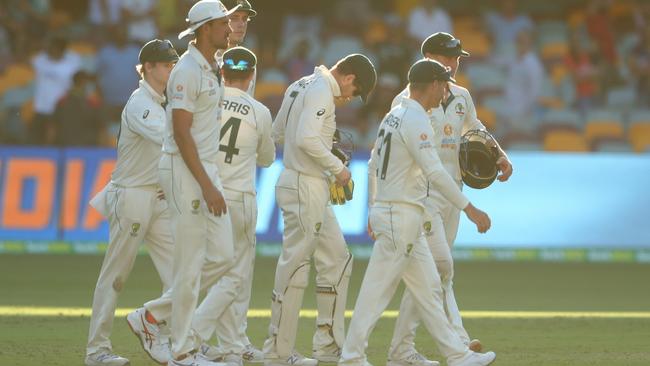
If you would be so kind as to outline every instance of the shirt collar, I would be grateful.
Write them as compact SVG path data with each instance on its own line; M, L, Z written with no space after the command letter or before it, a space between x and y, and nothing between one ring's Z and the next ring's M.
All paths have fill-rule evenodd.
M161 95L153 89L153 87L143 79L142 78L139 82L140 88L141 88L148 92L153 98L156 102L161 104L166 102L166 99L164 95Z
M225 92L230 95L237 96L248 96L247 92L235 87L231 87L227 86L225 88Z
M194 40L188 44L187 52L199 63L201 69L205 72L215 72L214 64L210 63L204 56L196 47ZM210 61L216 62L216 58Z
M405 96L402 100L401 103L404 107L413 108L418 112L424 114L428 116L428 114L420 103L414 100L409 97Z
M316 66L314 73L320 75L322 75L328 83L334 97L338 97L341 96L341 92L340 87L328 68L322 65L317 67Z

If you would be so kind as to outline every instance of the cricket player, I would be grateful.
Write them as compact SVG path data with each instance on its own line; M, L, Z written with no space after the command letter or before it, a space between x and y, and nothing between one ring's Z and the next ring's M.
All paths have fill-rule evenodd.
M436 190L428 189L429 193L425 200L425 219L423 225L426 240L431 251L442 282L443 296L446 313L452 327L470 349L478 352L483 347L478 339L471 340L463 325L452 287L453 271L453 262L451 251L458 229L461 211ZM434 131L434 146L444 168L454 180L459 188L462 188L461 175L459 163L459 150L460 138L465 131L476 129L485 130L484 126L478 118L472 98L467 89L456 84L450 83L440 105L429 112L431 125ZM430 365L426 359L415 350L414 341L417 327L419 323L417 309L411 293L407 290L404 294L389 353L389 366L415 365L422 366ZM468 57L469 53L462 49L461 42L448 33L440 32L432 35L423 42L421 52L425 58L435 60L452 69L452 77L456 73L461 57ZM506 181L512 173L512 166L506 154L497 144L500 157L497 161L501 173L497 180ZM407 88L393 100L393 107L397 106L408 93Z
M236 277L222 277L232 266L234 256L231 221L228 213L217 166L224 86L215 57L216 51L227 47L230 29L228 16L238 8L227 10L220 1L202 0L193 5L188 14L188 28L179 34L179 39L193 33L194 37L172 71L167 87L167 94L170 100L167 110L168 116L163 144L163 155L159 164L159 179L170 206L171 228L174 244L173 285L161 298L150 302L126 317L130 327L140 338L145 351L159 362L164 355L152 355L152 346L160 336L159 323L170 319L171 331L171 356L168 361L168 366L196 366L225 365L207 361L197 349L214 332L213 323L200 319L199 314L218 314L230 304L239 290L240 280ZM206 296L197 309L200 288L208 288ZM230 295L216 297L217 293Z
M171 42L155 39L145 44L140 51L137 70L141 76L139 88L134 91L123 109L117 147L117 161L110 182L90 203L108 219L110 229L108 246L94 293L92 313L85 362L87 366L107 365L112 366L128 365L130 360L113 354L110 339L117 299L134 264L140 244L144 241L163 284L163 292L171 287L173 242L169 225L169 214L158 183L157 164L160 159L164 125L166 117L164 106L166 102L164 90L173 66L178 59L178 55Z
M388 304L401 279L412 294L421 318L450 366L489 365L497 356L491 352L481 354L471 351L452 328L444 312L440 279L433 258L422 233L426 187L421 184L423 175L439 193L460 210L464 211L470 220L476 224L479 232L486 232L490 226L490 219L485 213L475 208L463 194L441 164L434 148L434 132L431 127L427 110L438 107L449 82L453 82L451 70L433 60L420 60L411 67L408 74L409 86L409 96L402 99L401 103L390 111L380 124L377 140L370 159L369 169L376 174L376 187L369 186L370 207L369 224L376 239L370 261L364 277L340 360L338 365L369 365L365 353L369 336L377 321Z
M239 325L240 340L245 346L241 357L248 362L259 363L263 362L265 356L261 350L253 346L246 333L247 323L246 316L249 304L252 285L254 258L250 263L249 275L246 276L234 304L226 309L227 314L219 318L216 333L220 344L232 344L232 340L228 341L222 338L221 334L236 326L231 322L235 322ZM237 8L230 16L230 24L232 31L229 37L229 49L242 44L246 35L248 22L258 14L247 0L223 0L223 4L229 9ZM229 350L218 346L210 346L206 344L201 347L202 351L209 359L232 358L232 345ZM253 67L253 76L246 91L250 97L254 97L257 74L257 68ZM223 50L218 50L217 55L218 65L223 66ZM227 176L220 168L222 183ZM234 244L237 245L237 239Z
M257 15L257 11L253 8L248 0L223 0L222 3L229 9L238 8L230 16L230 25L232 29L232 32L229 37L229 43L228 48L239 46L243 44L247 32L247 28L249 21ZM257 69L255 69L254 76L247 90L249 95L254 97L257 75ZM220 50L217 55L219 61L221 60L222 50Z
M235 255L234 265L231 269L238 277L243 278L242 285L232 304L227 307L221 316L211 320L218 324L217 333L219 340L219 348L217 352L211 347L201 349L207 358L213 360L218 359L235 364L241 364L242 360L251 361L263 360L263 354L259 356L246 335L246 319L251 292L256 239L255 234L257 211L255 185L256 165L267 167L275 161L275 145L271 135L272 118L269 109L249 95L247 91L255 75L257 57L249 50L242 47L234 47L226 51L223 55L222 75L226 86L223 104L223 121L217 162L224 189L224 194L232 223ZM209 318L211 314L207 314L204 319Z
M368 58L360 54L352 54L340 60L330 70L324 66L316 67L313 74L302 78L290 85L285 94L283 102L273 125L274 141L284 146L283 162L285 167L276 183L276 199L282 211L284 225L282 254L278 260L272 297L272 315L268 338L264 343L265 365L315 365L320 361L336 362L344 339L344 313L352 260L334 213L328 202L330 197L330 178L341 187L349 186L351 175L344 163L331 152L336 125L335 118L335 101L346 101L357 95L365 100L376 84L375 68ZM313 359L298 354L294 348L300 311L304 290L307 285L312 254L317 268L316 284L318 315L316 333L313 340Z

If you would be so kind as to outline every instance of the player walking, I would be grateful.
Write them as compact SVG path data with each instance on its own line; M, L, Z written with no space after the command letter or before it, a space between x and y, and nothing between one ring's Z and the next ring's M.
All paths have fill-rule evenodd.
M255 187L256 165L267 167L271 165L275 158L275 147L271 134L272 117L270 111L246 92L255 75L257 58L251 51L242 47L235 47L226 51L223 55L222 75L226 86L223 107L223 123L221 129L221 142L217 161L224 190L224 195L231 218L235 253L235 261L230 271L243 280L233 303L227 307L221 316L208 321L216 323L219 342L219 350L215 352L212 347L200 350L210 359L221 359L227 362L242 364L242 358L246 361L263 361L263 354L252 346L246 335L246 319L251 292L256 239L255 234L257 211ZM213 314L205 314L204 320Z
M444 307L452 327L470 349L479 352L482 347L480 341L475 339L470 341L470 337L464 328L453 290L453 262L451 251L458 229L461 211L436 190L430 190L425 202L426 219L423 226L426 239L433 256L442 284ZM434 131L434 146L445 169L455 181L458 187L462 187L459 160L459 150L460 138L465 131L477 129L485 130L484 126L477 118L476 109L469 91L465 88L456 84L450 83L440 105L429 112L431 125ZM426 359L415 350L414 339L419 322L415 304L411 292L405 291L389 352L389 366L415 365L424 366L430 365ZM456 73L461 57L466 57L470 54L463 50L460 41L448 33L438 32L427 38L422 44L421 51L425 58L435 60L452 69L452 76ZM497 145L500 157L497 161L498 166L502 173L498 180L506 181L512 173L512 166L505 152ZM393 108L409 93L407 88L393 100Z
M85 362L87 366L109 365L118 366L130 364L127 359L113 354L110 339L117 298L134 264L140 244L144 241L161 279L164 292L171 286L172 274L172 238L169 226L169 215L166 201L162 199L158 183L157 164L160 159L166 115L164 107L166 100L164 90L174 63L178 60L178 55L170 42L155 39L146 44L140 49L138 71L141 76L140 85L131 96L123 109L117 147L117 162L109 184L91 201L91 205L108 218L110 230L109 242L95 290Z
M412 295L422 319L450 366L490 364L497 356L492 352L481 354L470 351L453 330L444 312L440 279L431 253L422 234L423 201L426 194L426 187L420 184L423 176L446 198L456 207L463 210L471 221L476 224L479 232L486 232L490 226L490 218L470 203L443 167L434 149L433 133L426 110L439 106L449 81L455 81L451 76L451 70L433 60L422 60L415 63L409 71L409 97L403 98L400 104L389 112L380 124L378 135L369 165L377 177L375 194L373 186L369 194L371 204L369 222L376 239L371 258L364 277L340 360L338 365L369 365L364 353L370 333L402 279Z
M226 48L230 31L228 16L237 8L228 11L220 1L202 0L192 6L188 14L189 28L179 34L179 39L191 33L195 36L173 70L167 86L167 93L170 98L162 156L159 166L159 179L170 205L171 226L174 243L173 286L160 298L150 302L127 317L130 326L143 342L144 349L158 361L165 358L151 347L159 337L158 322L170 318L172 348L168 366L190 365L194 366L215 365L204 358L197 350L215 328L207 329L210 324L201 320L198 314L219 314L231 302L239 286L237 277L215 284L231 266L234 258L231 221L227 210L217 164L224 87L215 57L216 50ZM232 299L216 296L217 286L231 286ZM200 288L210 288L198 309L196 309Z
M342 59L331 69L321 66L317 67L314 73L295 82L286 90L283 102L273 125L273 134L275 142L284 145L284 168L276 185L276 199L282 211L284 223L283 250L277 264L272 301L272 315L268 338L264 343L265 365L316 365L319 361L337 361L344 338L344 315L349 277L351 272L352 259L332 209L328 204L330 195L329 182L330 176L340 186L349 186L351 175L344 163L331 152L336 125L335 118L335 101L349 100L354 96L361 96L364 102L376 84L376 71L368 58L359 54L352 54ZM294 348L299 316L304 290L307 285L312 254L317 268L316 284L317 288L318 326L314 339L314 359L299 355Z

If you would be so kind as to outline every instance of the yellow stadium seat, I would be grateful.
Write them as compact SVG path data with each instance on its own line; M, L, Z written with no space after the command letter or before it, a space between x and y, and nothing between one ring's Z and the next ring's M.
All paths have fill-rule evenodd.
M3 92L9 89L26 86L32 82L34 78L34 72L30 66L26 64L22 63L17 63L8 66L5 71L2 77L2 82L0 82L1 87Z
M546 44L542 47L541 54L543 60L561 59L565 57L568 51L568 47L567 43L563 42L551 42Z
M558 86L563 80L567 74L567 69L563 64L559 63L555 65L554 65L551 71L551 79L553 83L553 85Z
M588 142L592 142L595 140L605 138L624 138L624 131L623 126L620 122L612 121L589 121L585 126L585 136Z
M79 42L75 42L70 44L69 48L73 51L82 56L92 56L96 54L96 49L95 45L85 42L81 41Z
M33 100L34 99L30 99L22 105L20 110L21 118L22 121L28 124L32 121L34 115Z
M630 125L628 132L628 138L630 143L633 147L634 151L638 152L642 152L646 150L650 145L650 122L638 122Z
M582 152L590 151L589 146L584 136L578 132L570 131L557 130L555 131L551 131L546 134L544 138L544 150L549 151L559 151Z
M467 89L471 89L471 82L467 76L463 73L457 73L455 76L456 84L461 86Z
M282 95L285 91L287 86L283 83L273 82L261 82L255 86L255 99L260 100L270 96Z
M487 107L481 106L477 106L476 111L477 109L477 116L489 131L494 131L496 126L497 121L496 120L496 116L495 112L491 109Z

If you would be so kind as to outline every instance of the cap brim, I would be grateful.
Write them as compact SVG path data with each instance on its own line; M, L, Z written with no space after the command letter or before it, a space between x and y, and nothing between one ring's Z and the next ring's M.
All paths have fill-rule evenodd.
M185 30L180 33L179 32L178 39L181 39L189 35L194 33L199 27L212 20L224 18L229 16L233 13L241 8L241 4L237 5L231 9L226 11L223 15L223 16L209 18L202 22L195 24L192 25Z

